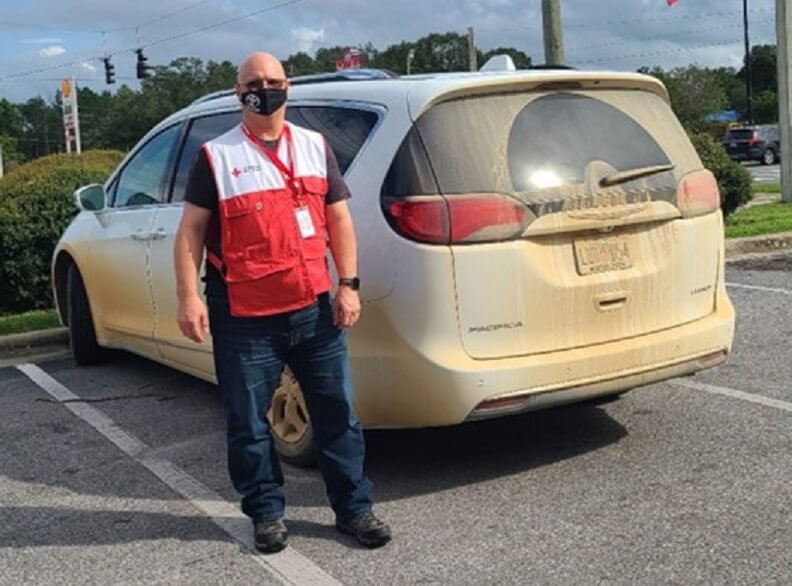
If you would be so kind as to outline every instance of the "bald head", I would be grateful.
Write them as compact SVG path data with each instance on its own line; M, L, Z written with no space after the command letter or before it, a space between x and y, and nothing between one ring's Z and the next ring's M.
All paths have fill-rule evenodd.
M244 87L249 82L262 79L286 79L285 71L280 61L272 54L265 52L257 52L248 56L240 65L238 70L237 81L239 85Z

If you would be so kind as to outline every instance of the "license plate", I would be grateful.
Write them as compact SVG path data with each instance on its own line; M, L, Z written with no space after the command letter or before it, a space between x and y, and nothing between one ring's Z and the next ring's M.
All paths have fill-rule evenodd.
M730 145L731 148L735 148L737 147L737 143L735 142L731 142Z
M574 246L576 265L578 272L582 276L629 269L634 265L628 241L624 238L611 237L613 238L585 239L574 240Z

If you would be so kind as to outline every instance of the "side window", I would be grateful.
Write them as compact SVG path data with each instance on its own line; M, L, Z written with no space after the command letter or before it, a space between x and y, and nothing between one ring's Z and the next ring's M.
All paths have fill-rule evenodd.
M176 139L179 134L179 124L166 129L147 142L133 157L122 170L118 179L113 206L119 208L160 203L163 199L163 183Z
M206 142L224 133L240 122L240 111L234 111L194 119L191 125L180 155L173 187L172 202L181 202L184 198L186 185L192 162L199 148Z
M349 108L322 106L295 106L287 109L287 119L294 124L308 128L321 133L325 136L337 159L342 174L346 173L353 160L366 141L378 119L378 115L370 111Z

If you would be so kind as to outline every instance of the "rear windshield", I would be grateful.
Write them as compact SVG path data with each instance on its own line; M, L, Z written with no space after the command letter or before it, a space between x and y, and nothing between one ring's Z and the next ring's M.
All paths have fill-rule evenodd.
M754 130L748 129L740 129L738 130L733 130L729 131L728 136L730 138L740 140L748 140L754 137Z
M403 144L386 181L383 194L391 197L439 193L446 194L501 193L515 196L529 204L579 197L602 178L615 173L673 164L667 151L668 145L681 144L682 148L674 163L681 161L686 165L696 165L687 149L690 143L667 104L654 93L624 92L535 94L525 93L459 99L439 104L420 117ZM624 191L639 191L646 200L649 191L652 198L670 200L675 196L676 182L674 172L663 172L619 186Z

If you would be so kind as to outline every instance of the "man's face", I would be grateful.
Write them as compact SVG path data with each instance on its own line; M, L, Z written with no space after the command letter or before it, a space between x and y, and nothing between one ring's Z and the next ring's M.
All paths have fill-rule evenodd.
M288 90L288 82L283 69L279 62L271 58L262 57L249 60L243 64L240 70L235 88L238 97L240 97L247 92L254 92L265 89Z

